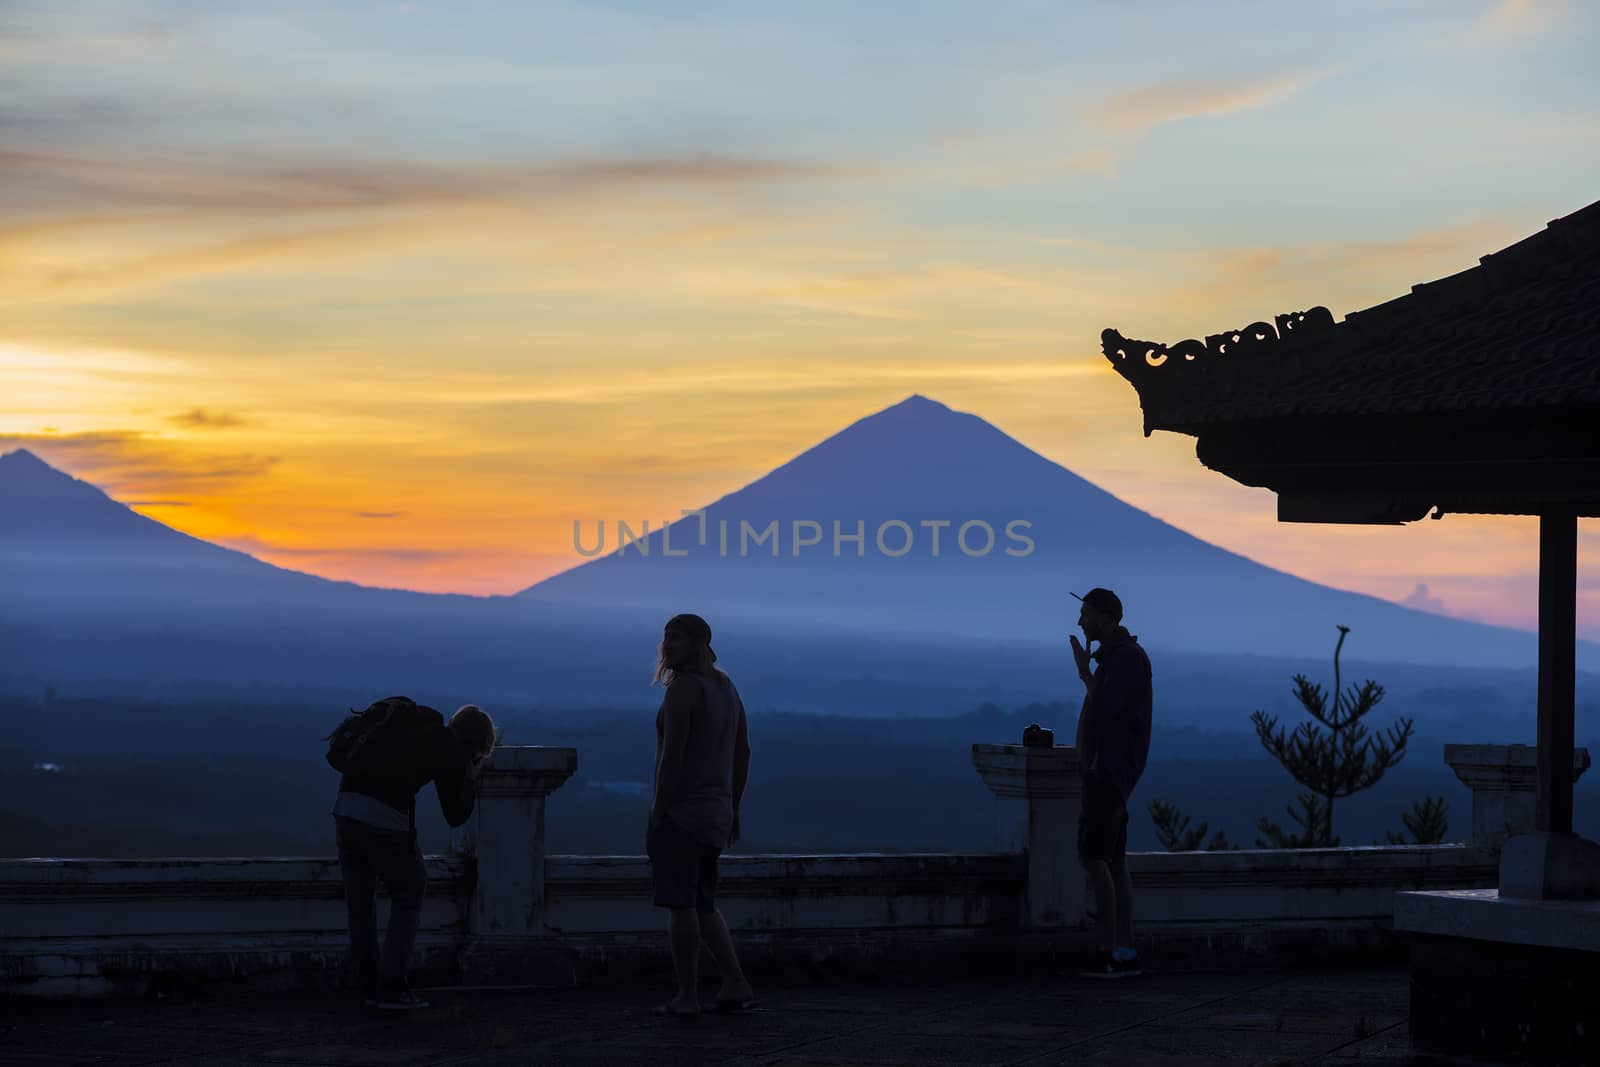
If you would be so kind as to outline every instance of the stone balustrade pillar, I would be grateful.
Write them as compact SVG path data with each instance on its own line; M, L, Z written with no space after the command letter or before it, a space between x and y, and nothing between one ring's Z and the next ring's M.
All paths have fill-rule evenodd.
M1082 782L1078 752L1073 746L1039 747L1001 744L973 744L972 762L985 783L1001 802L1001 847L1024 849L1028 862L1026 922L1032 927L1073 927L1085 923L1085 877L1077 852L1077 826L1081 804Z
M1498 851L1509 838L1534 832L1536 828L1536 807L1538 779L1537 748L1529 745L1447 744L1444 751L1445 761L1472 793L1472 841ZM1573 753L1573 781L1577 780L1591 763L1588 749L1580 748Z
M502 746L495 749L479 773L475 815L452 835L452 849L476 857L476 882L467 915L469 935L473 938L535 938L544 936L543 921L545 853L545 798L562 785L577 769L577 751L572 748L532 746Z

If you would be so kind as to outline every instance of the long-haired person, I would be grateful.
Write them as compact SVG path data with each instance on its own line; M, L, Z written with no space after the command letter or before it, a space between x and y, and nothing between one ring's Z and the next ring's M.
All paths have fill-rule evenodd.
M709 623L695 614L679 614L666 622L658 651L655 681L667 689L656 720L657 752L653 796L646 841L654 881L654 904L669 911L669 938L678 988L676 996L653 1009L658 1015L691 1016L699 1014L698 963L701 942L708 947L720 971L721 987L710 1005L717 1011L736 1011L755 1007L755 995L741 968L727 925L715 902L720 853L739 841L739 808L747 780L750 754L745 708L731 679L716 666Z

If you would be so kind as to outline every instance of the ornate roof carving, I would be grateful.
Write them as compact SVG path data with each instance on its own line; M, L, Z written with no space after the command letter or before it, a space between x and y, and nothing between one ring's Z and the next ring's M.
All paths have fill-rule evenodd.
M1331 312L1326 307L1318 306L1305 311L1276 315L1274 324L1259 320L1240 329L1206 336L1203 342L1192 338L1170 345L1127 338L1114 329L1105 329L1102 334L1102 347L1105 354L1116 365L1133 359L1134 365L1117 368L1126 376L1144 373L1137 365L1140 359L1150 368L1162 367L1170 359L1179 359L1185 362L1228 356L1235 356L1269 347L1283 341L1296 341L1307 335L1335 326Z
M1167 345L1128 338L1112 328L1102 333L1105 358L1139 391L1147 433L1160 428L1197 435L1206 427L1304 416L1427 415L1453 412L1593 407L1600 418L1600 202L1554 221L1544 230L1480 261L1479 265L1449 277L1414 287L1411 293L1334 322L1331 312L1321 306L1224 333Z

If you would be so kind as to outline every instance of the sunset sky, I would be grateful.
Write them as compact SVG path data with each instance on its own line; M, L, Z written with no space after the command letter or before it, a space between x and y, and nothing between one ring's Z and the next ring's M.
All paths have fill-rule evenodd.
M1305 577L1462 616L1531 627L1537 562L1535 521L1453 517L1397 529L1278 525L1271 493L1243 488L1198 466L1190 437L1142 435L1136 396L1099 355L1102 327L1169 342L1324 303L1339 317L1456 270L1600 197L1600 5L1529 0L1305 4L935 3L12 3L0 10L0 452L23 446L163 522L289 567L362 582L436 591L508 593L575 563L572 520L668 518L734 490L852 421L917 392L974 413L1133 504L1207 539ZM1582 524L1580 628L1600 639L1600 522Z

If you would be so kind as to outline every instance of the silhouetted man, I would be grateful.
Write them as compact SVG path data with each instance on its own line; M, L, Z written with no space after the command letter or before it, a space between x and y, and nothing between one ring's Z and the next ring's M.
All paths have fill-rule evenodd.
M366 1006L389 1010L426 1008L427 1003L406 988L406 978L420 918L427 874L415 832L415 796L431 780L448 824L460 827L473 813L477 772L495 745L495 725L486 713L472 704L460 708L446 725L440 712L400 697L383 700L363 714L382 724L354 731L353 753L330 748L329 762L343 772L333 812L348 914L354 967ZM382 880L391 898L389 919L380 954L376 931L376 889Z
M719 854L740 838L739 807L747 780L750 754L745 708L730 678L716 667L709 625L697 615L681 614L667 621L659 648L655 680L668 687L656 720L657 752L653 802L646 836L654 884L654 905L670 910L669 935L678 995L653 1009L657 1015L692 1016L699 1014L698 964L701 941L709 948L721 974L721 986L712 1004L717 1011L734 1011L755 1007L755 996L741 968L725 921L715 903Z
M1128 800L1146 764L1151 739L1152 717L1151 666L1147 655L1121 623L1123 609L1120 599L1108 589L1096 588L1082 596L1079 623L1086 640L1082 645L1074 634L1070 638L1077 671L1087 690L1077 725L1076 742L1083 770L1083 792L1078 834L1079 853L1093 889L1102 942L1080 974L1097 978L1122 977L1139 973L1140 967L1132 936L1132 886L1126 863ZM1087 646L1099 642L1092 654Z

